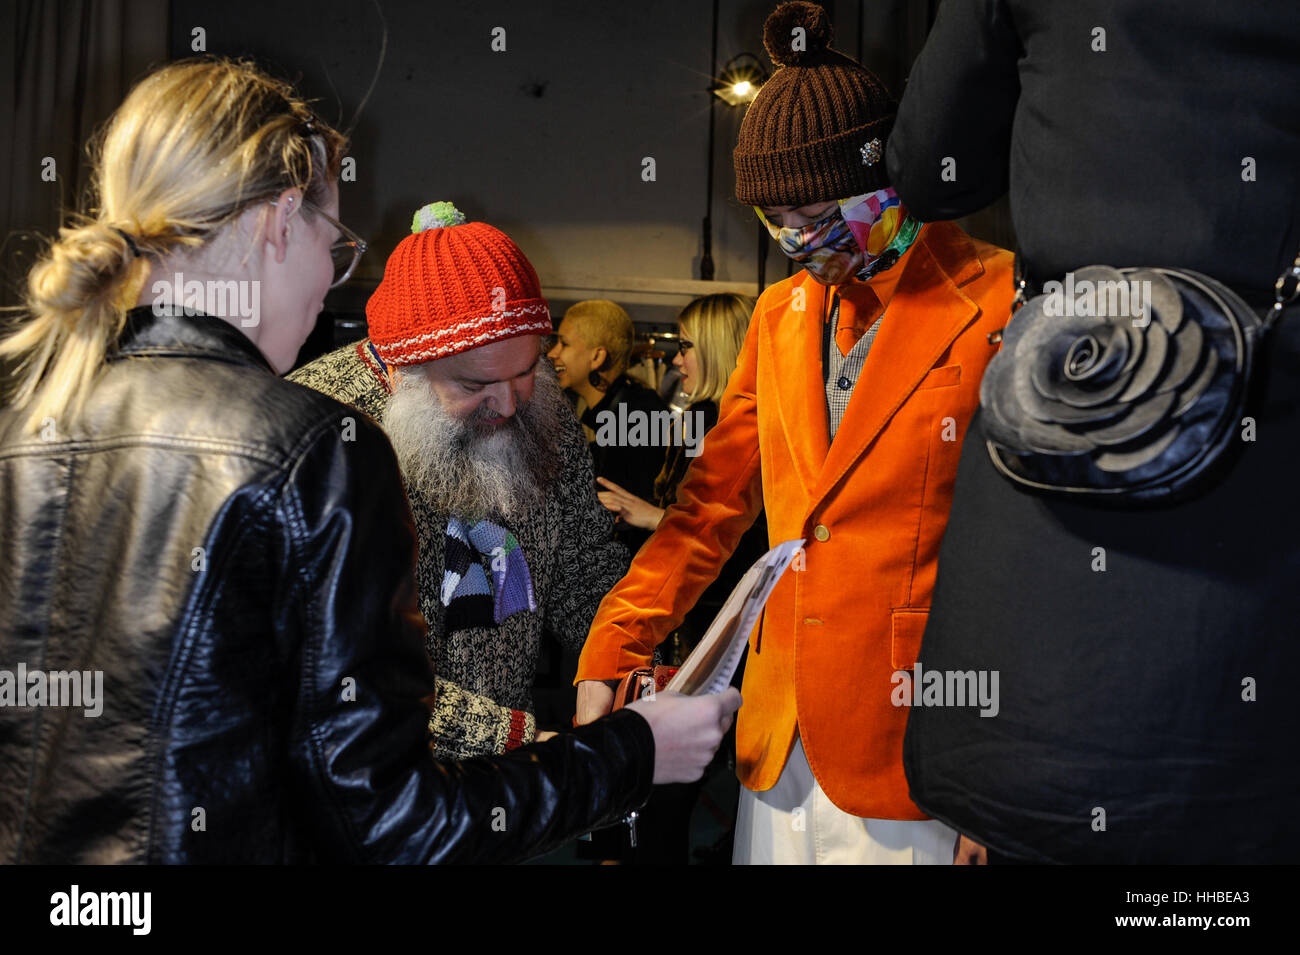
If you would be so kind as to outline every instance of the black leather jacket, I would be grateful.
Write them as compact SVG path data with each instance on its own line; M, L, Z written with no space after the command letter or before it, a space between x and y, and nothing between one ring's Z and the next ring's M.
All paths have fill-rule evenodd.
M75 431L21 435L13 411L0 410L0 857L10 863L369 861L373 862L516 861L545 851L644 802L653 773L653 737L641 716L624 712L510 757L439 765L428 748L426 701L435 690L413 578L414 536L393 453L382 433L354 411L325 396L277 377L253 344L234 326L206 316L156 315L137 308ZM36 701L32 672L103 671L102 714L88 717L86 706L15 706ZM21 663L30 682L19 699L13 681Z

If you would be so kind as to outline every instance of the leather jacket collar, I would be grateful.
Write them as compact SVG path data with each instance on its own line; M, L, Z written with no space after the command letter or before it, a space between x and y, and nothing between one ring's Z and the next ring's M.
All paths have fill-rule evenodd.
M274 369L253 342L237 328L225 320L207 315L192 309L167 307L161 314L155 313L153 306L145 305L129 310L114 358L140 356L163 357L201 357L263 368L275 374Z

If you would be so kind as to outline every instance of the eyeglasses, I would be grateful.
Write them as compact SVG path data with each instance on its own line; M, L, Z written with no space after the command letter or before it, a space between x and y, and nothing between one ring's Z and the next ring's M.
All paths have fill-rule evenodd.
M331 246L330 251L334 269L334 277L329 287L334 288L346 282L350 277L367 248L367 243L351 230L336 219L325 212L316 204L304 199L302 205L311 209L330 223L339 231L341 238ZM276 205L275 201L267 200L272 205Z
M680 355L694 347L695 347L693 342L685 339L678 339L677 343L678 354Z
M367 243L351 230L336 219L325 212L316 204L304 199L303 206L308 207L325 219L339 230L341 238L331 246L330 251L334 266L334 278L329 288L335 288L349 279L367 248Z

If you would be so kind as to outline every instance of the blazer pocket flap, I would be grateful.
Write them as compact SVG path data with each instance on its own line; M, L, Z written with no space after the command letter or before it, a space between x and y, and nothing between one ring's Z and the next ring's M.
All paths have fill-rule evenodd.
M959 384L961 380L961 364L953 364L932 369L922 380L918 386L918 390L941 387Z
M892 664L895 670L912 671L919 654L922 639L928 618L928 609L903 609L892 611Z

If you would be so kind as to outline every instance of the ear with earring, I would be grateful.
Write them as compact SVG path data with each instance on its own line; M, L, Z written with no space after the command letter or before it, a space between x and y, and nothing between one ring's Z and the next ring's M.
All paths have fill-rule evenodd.
M291 224L289 220L293 212L295 197L289 194L285 199L287 210L284 231L286 241L291 235Z
M610 364L610 357L608 352L603 347L596 350L604 353L600 364L595 368L591 370L588 376L588 380L590 385L597 390L603 392L609 388L610 383L601 376L601 372L607 370Z

